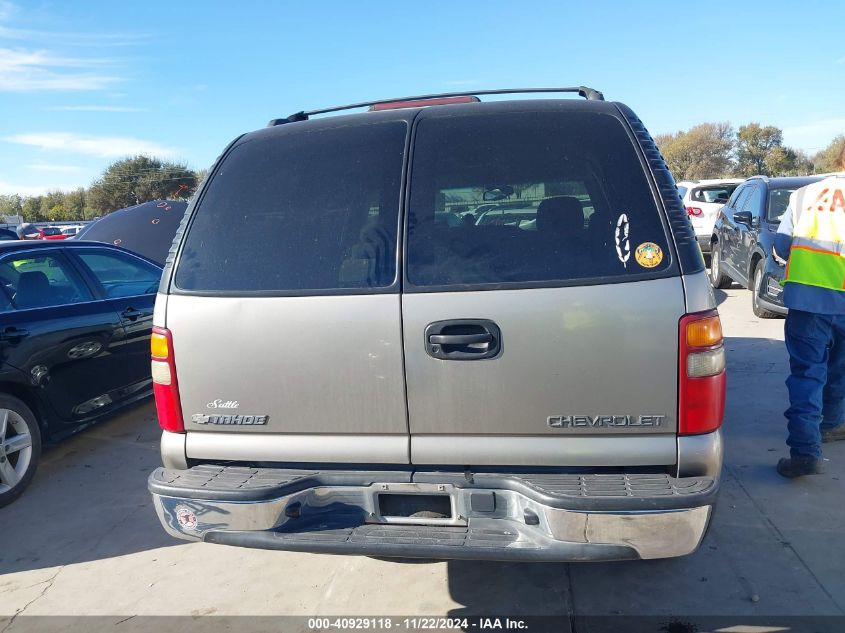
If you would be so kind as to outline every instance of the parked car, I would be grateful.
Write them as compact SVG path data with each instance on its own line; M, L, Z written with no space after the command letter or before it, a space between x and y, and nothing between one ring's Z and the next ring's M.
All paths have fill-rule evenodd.
M68 239L76 235L84 227L81 225L74 226L66 226L61 228L61 233Z
M149 260L116 247L86 242L0 242L0 506L6 505L23 492L35 473L42 443L67 434L151 393L149 346L155 293L160 279L161 268Z
M12 230L6 229L0 229L0 241L19 240L19 238L16 232Z
M89 240L118 245L141 255L163 266L177 230L187 207L187 202L168 200L155 200L112 212L82 228L74 239L81 240Z
M501 209L494 209L483 212L476 220L476 224L482 226L520 226L524 223L529 222L535 222L537 214L537 209L530 207L519 207L521 208Z
M52 226L45 227L38 227L39 237L38 239L47 240L52 240L57 241L66 239L67 235L62 232L60 228Z
M719 210L727 201L736 188L744 180L740 179L712 179L710 180L700 180L682 181L678 183L677 188L694 229L700 247L704 253L710 252L710 240Z
M735 190L727 204L722 208L711 236L711 250L710 275L712 285L717 288L727 288L734 281L751 290L751 301L754 314L761 318L773 318L788 313L782 302L782 282L785 276L785 267L775 260L772 253L773 239L792 192L801 187L819 180L824 176L790 177L770 177L756 176L747 180Z
M585 101L568 99L467 102L468 96L394 105L381 111L315 118L305 111L239 138L223 153L187 211L157 297L152 342L153 374L164 467L153 471L148 482L162 526L176 538L267 549L406 557L566 561L662 558L690 554L703 539L719 485L725 382L725 360L720 321L699 248L672 178L651 137L631 109L581 87ZM532 226L438 222L438 201L460 197L471 208L484 200L512 198L516 190L543 191Z

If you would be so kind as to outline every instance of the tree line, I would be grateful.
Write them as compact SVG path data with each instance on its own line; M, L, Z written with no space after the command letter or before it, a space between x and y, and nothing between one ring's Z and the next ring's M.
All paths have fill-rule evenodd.
M40 196L0 195L0 222L4 216L21 216L25 222L90 220L122 208L157 199L187 199L192 195L205 174L205 170L195 171L180 163L170 162L147 156L136 156L117 161L105 169L102 175L87 188L80 187L72 191L50 191Z
M655 140L676 181L712 178L787 175L802 175L836 171L836 159L845 140L845 135L836 136L826 148L812 155L784 145L782 129L751 122L736 129L726 122L699 124L685 131L655 136ZM135 156L112 163L89 188L78 188L73 191L51 191L39 196L0 195L0 222L4 216L21 216L25 222L89 220L122 208L157 199L188 199L194 192L207 170L195 171L180 163L168 162L149 156Z
M776 176L805 175L837 171L836 158L845 140L845 135L836 136L827 147L811 155L801 150L783 145L783 131L775 126L764 126L758 123L742 124L736 131L728 122L700 123L686 131L655 136L655 140L676 181L714 178L747 177L755 175Z

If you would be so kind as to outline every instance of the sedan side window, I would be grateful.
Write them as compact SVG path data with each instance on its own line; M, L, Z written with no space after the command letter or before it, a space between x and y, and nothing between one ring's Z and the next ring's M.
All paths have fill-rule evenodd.
M51 307L93 300L89 291L75 275L66 262L60 258L52 255L20 255L9 257L0 262L0 282L3 299L0 299L0 311L10 308L25 309Z
M733 212L742 210L750 194L750 186L743 186L737 190L734 197L730 203L729 202L730 210Z
M75 252L101 284L106 293L106 297L111 299L116 298L153 294L158 290L161 274L161 270L140 260L121 253L84 251Z
M763 201L762 190L758 185L751 188L751 193L745 203L744 210L748 211L753 215L751 216L759 217L761 213L762 201Z

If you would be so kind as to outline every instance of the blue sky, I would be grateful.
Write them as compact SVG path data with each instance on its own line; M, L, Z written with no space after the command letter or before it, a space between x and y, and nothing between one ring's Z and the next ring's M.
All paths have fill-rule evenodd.
M653 134L683 129L702 121L759 122L783 127L787 144L814 152L845 131L845 3L839 2L614 2L433 2L260 2L256 0L187 2L148 0L143 2L0 0L0 193L36 194L48 189L87 186L112 160L142 152L185 162L195 168L207 167L232 137L298 110L384 97L502 87L590 85L633 107Z

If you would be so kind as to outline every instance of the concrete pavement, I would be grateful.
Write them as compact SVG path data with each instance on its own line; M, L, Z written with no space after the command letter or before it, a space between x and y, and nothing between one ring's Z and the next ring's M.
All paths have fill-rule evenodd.
M149 472L158 465L158 432L151 403L142 405L48 449L34 483L21 499L0 511L0 615L0 632L25 626L27 617L9 624L13 615L109 615L120 619L135 615L339 614L450 615L478 614L623 615L645 614L672 617L703 615L841 615L845 613L845 563L843 484L845 477L845 442L829 447L829 474L792 482L781 479L773 469L778 457L785 455L786 360L782 320L762 321L752 315L748 291L736 288L718 292L729 361L727 416L725 426L727 452L722 493L711 532L697 554L682 559L604 564L524 564L449 562L398 563L364 558L247 550L173 540L160 528L144 485Z

